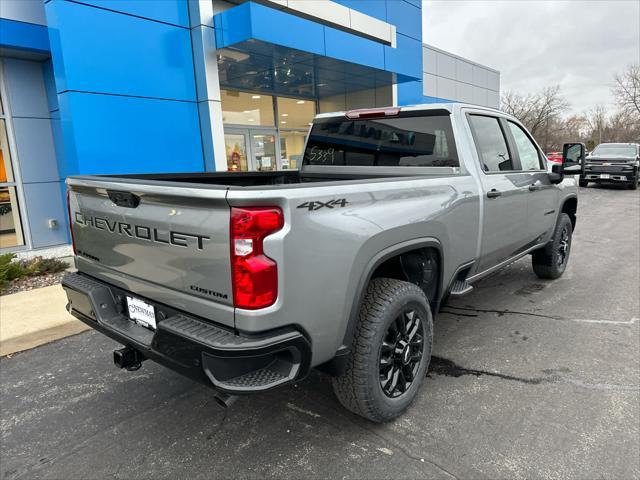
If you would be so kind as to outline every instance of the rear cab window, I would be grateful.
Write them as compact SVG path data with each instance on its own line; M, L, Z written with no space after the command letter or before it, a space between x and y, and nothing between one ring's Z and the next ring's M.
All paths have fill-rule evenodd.
M304 164L312 166L407 167L459 167L459 161L453 134L449 113L434 113L428 112L402 112L396 117L353 119L342 117L321 118L316 120L311 130L304 156Z

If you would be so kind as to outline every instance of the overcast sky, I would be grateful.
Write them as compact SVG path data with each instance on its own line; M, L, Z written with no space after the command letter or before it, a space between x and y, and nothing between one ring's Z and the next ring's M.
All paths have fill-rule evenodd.
M613 101L610 91L614 73L621 71L629 64L640 62L640 0L599 1L565 0L561 1L497 0L423 0L423 36L424 42L501 71L501 90L511 90L523 93L533 92L545 86L559 84L565 97L571 104L572 112L582 112L600 103L610 106Z

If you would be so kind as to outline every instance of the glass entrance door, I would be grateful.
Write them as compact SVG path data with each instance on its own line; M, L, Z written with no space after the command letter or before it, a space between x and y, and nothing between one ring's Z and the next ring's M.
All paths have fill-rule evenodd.
M267 129L250 129L228 128L225 131L225 146L228 171L238 172L249 171L274 171L278 169L280 165L280 151L275 130Z
M254 167L256 171L273 171L278 169L278 154L276 150L276 137L275 132L272 133L251 131L250 136L251 136L252 156L254 163Z
M228 171L236 172L245 171L249 171L249 162L247 144L247 134L241 132L237 133L233 133L225 133L225 145L227 165Z

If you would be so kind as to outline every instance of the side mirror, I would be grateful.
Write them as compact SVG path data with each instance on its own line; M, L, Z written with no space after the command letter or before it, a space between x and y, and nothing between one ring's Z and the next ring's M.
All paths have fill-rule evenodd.
M562 170L561 174L568 175L582 175L584 167L586 146L582 143L568 143L563 145Z

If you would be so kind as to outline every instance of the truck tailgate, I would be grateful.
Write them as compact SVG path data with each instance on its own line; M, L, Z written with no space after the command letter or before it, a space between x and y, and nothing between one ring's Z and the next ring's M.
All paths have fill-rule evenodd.
M79 271L99 278L151 300L189 311L222 323L233 325L232 288L230 267L229 224L230 210L226 200L226 188L199 188L148 181L122 182L73 178L68 181L70 215Z

